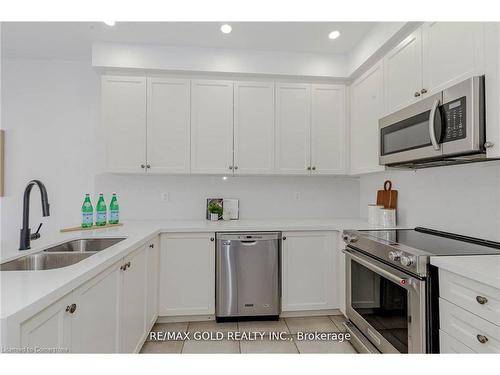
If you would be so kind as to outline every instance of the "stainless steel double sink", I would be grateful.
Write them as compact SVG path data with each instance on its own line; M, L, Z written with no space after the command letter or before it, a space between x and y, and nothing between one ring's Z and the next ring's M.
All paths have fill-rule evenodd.
M69 241L33 254L27 255L5 263L0 265L0 271L14 271L45 270L61 268L77 263L103 250L124 240L126 238L93 238L91 239L81 239Z

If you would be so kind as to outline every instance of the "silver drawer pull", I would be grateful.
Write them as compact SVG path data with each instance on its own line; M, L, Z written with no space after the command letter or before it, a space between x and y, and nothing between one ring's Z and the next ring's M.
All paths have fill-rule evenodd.
M482 305L486 304L488 301L489 300L485 297L481 296L477 296L476 299L477 302Z
M488 338L486 336L479 334L476 336L478 341L483 344L485 344L488 340Z

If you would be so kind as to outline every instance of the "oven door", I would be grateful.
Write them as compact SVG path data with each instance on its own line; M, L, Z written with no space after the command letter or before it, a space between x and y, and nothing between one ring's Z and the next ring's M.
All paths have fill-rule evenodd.
M426 335L425 312L425 280L418 279L374 259L348 246L344 251L346 258L346 316L368 340L382 353L425 353L426 349L425 342Z
M443 131L441 110L442 100L442 93L438 93L383 118L379 120L380 151L379 162L382 165L388 165L409 162L422 159L439 159L443 154L443 150L441 146L441 140Z

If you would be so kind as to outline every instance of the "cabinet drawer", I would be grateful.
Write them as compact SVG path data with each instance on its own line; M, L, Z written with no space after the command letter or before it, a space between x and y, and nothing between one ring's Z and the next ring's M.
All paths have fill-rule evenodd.
M456 339L440 329L439 333L440 345L440 353L444 354L448 354L459 353L457 354L466 353L474 353L474 351L470 348Z
M439 270L439 293L440 297L485 319L495 324L500 326L500 290L492 287L447 271Z
M500 353L500 326L495 325L445 300L441 298L439 299L440 315L440 327L443 331L469 347L475 352L482 353ZM487 341L483 343L479 342L481 338L485 338Z

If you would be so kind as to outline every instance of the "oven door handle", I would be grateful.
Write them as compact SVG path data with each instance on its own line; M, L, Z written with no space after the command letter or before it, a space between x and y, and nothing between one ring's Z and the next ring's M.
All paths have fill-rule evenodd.
M401 278L386 270L354 254L353 252L343 248L342 252L347 256L374 272L396 283L402 287L406 289L410 286L409 284L409 280L405 278Z
M438 109L440 103L440 99L436 99L431 109L429 117L429 129L430 139L434 150L438 151L440 148L440 146L437 140L435 132L435 118L436 112Z

